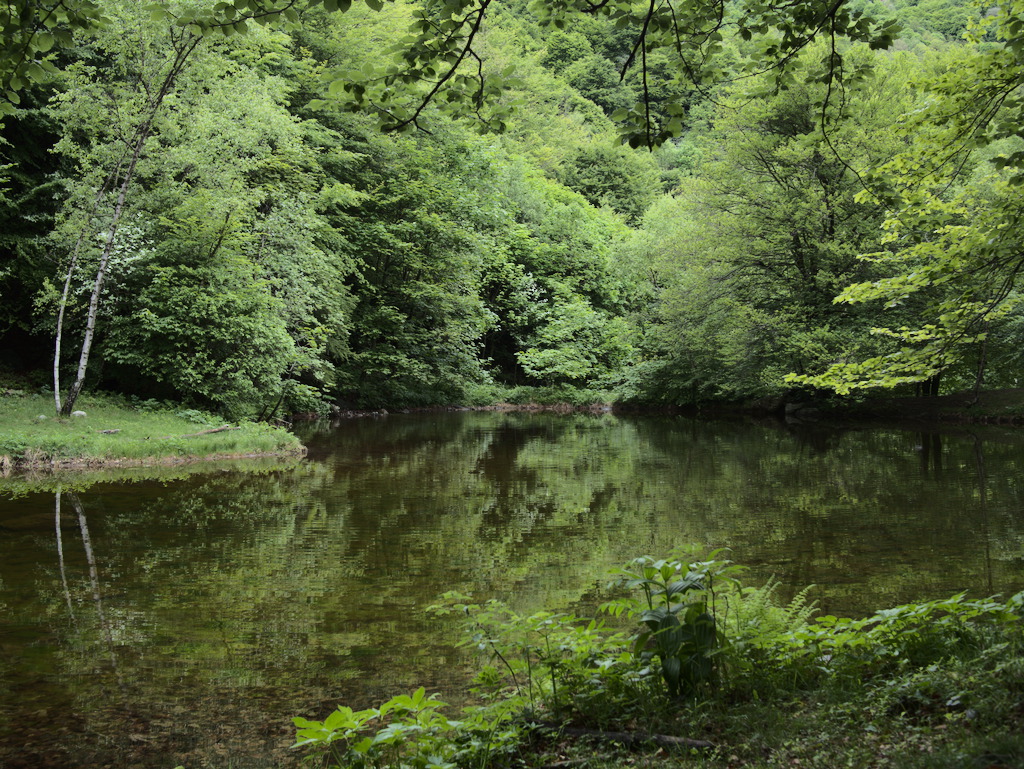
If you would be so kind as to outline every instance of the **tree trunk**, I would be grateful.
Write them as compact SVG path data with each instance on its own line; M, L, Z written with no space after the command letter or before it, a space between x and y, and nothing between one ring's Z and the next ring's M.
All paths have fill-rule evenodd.
M921 397L936 397L939 395L940 387L941 373L937 373L925 380L918 383L918 392Z
M60 404L59 387L59 358L64 308L77 255L77 249L67 278L59 316L56 337L54 367L55 401L60 415L69 416L83 387L94 337L103 285L106 279L109 262L116 241L117 231L137 165L145 146L152 132L154 122L164 101L191 54L201 41L201 37L186 32L174 38L175 54L173 61L159 88L150 100L146 114L137 128L131 144L131 154L127 166L121 175L119 165L109 178L113 181L121 177L111 223L104 242L103 250L91 293L85 333L82 344L76 378L69 390L63 405Z
M60 416L62 412L60 376L60 363L63 327L66 306L72 280L76 266L79 249L82 237L80 236L71 260L65 280L60 301L55 333L55 341L53 363L53 390L56 416Z
M64 416L70 416L83 385L91 350L103 284L106 278L109 259L116 241L117 230L137 162L151 129L153 115L140 131L131 160L120 185L111 224L104 243L103 251L91 294L85 334L82 345L76 379L70 388L66 400L58 412ZM55 359L55 370L59 363ZM67 279L70 283L70 272Z
M65 278L60 301L56 325L53 364L53 388L55 404L55 412L58 417L62 414L60 375L60 365L64 319L72 282L77 266L82 244L86 235L84 228L79 234L72 255ZM112 172L105 180L94 199L89 218L93 217L110 186L119 178L124 159L123 155Z

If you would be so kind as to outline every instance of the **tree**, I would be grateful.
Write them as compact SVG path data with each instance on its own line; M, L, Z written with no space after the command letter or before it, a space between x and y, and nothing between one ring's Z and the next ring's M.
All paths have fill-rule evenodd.
M674 80L704 90L733 76L721 69L718 59L725 33L733 32L746 41L757 39L757 44L748 46L739 68L750 73L770 71L781 86L790 82L787 66L819 33L829 39L828 78L836 83L848 74L837 40L842 37L870 43L873 48L888 47L898 27L892 21L879 24L841 1L809 0L795 4L744 0L739 1L638 3L631 0L610 0L598 3L568 1L533 5L541 20L557 28L574 19L594 16L609 29L627 30L628 52L619 69L619 79L636 70L638 102L618 114L625 138L632 146L655 146L681 131L684 104L666 105L663 121L652 108L649 56L666 53L673 65L667 70ZM478 51L487 16L502 6L497 0L426 0L416 9L412 33L397 45L394 62L343 73L331 86L331 96L345 98L353 108L373 111L391 129L430 128L429 103L439 99L466 114L474 115L486 126L502 130L511 108L500 98L514 72L509 67L500 72L488 72Z
M527 342L528 346L517 354L517 358L527 375L547 385L592 382L620 367L631 351L629 328L621 317L611 317L606 313L596 310L583 298L571 296L560 296L557 301L541 309L541 324Z
M644 155L638 155L623 147L612 147L593 144L581 146L559 174L562 182L583 195L595 206L607 206L623 216L632 224L637 224L659 190L660 180L654 160Z
M879 276L856 255L875 246L882 217L881 207L855 199L861 187L856 169L869 169L895 155L900 145L892 140L889 126L909 104L902 86L912 62L899 58L877 65L874 75L845 90L842 100L827 101L827 84L813 82L820 55L829 55L826 48L815 47L807 51L794 70L805 74L805 82L775 94L756 81L722 98L709 132L700 142L704 159L693 178L685 181L674 203L663 202L644 222L665 285L660 306L661 325L648 331L649 354L663 360L666 370L654 376L651 362L642 366L657 392L690 399L751 397L782 393L786 372L819 370L868 338L866 313L833 305L832 299L849 281ZM665 389L664 377L680 377L681 383ZM866 54L849 51L848 61Z
M60 71L55 61L58 52L72 47L78 33L93 34L117 22L106 16L97 0L11 0L0 11L0 111L0 117L11 114L21 101L21 94L28 85L50 82ZM299 21L299 9L322 4L331 10L348 9L352 0L230 0L211 3L190 2L180 3L151 3L143 9L155 24L171 23L187 36L201 36L209 32L217 32L226 36L246 32L251 21L261 24ZM369 5L379 8L382 0L370 0Z
M460 136L457 128L431 137L381 137L366 121L324 114L322 118L348 134L334 138L345 153L327 168L332 179L351 184L359 198L326 209L325 217L342 241L338 245L347 256L352 269L346 280L352 296L347 349L337 362L338 375L333 395L342 403L363 408L423 406L458 402L465 397L466 388L485 379L478 351L487 315L478 290L483 257L480 231L488 230L488 169L480 147Z
M273 298L251 263L238 258L208 262L200 257L196 265L176 264L149 267L149 275L135 311L113 320L108 358L171 388L173 393L206 408L215 408L234 417L253 416L261 406L266 412L281 391L282 375L300 360L282 318L281 300ZM197 246L209 245L198 240Z
M99 4L93 0L13 0L0 9L0 38L3 42L0 53L0 117L11 113L21 102L21 95L30 84L44 82L58 71L52 60L55 49L72 47L74 32L84 30L91 30L105 23Z
M886 343L927 341L911 327L864 342L864 311L830 304L845 281L923 274L915 263L938 261L925 249L907 260L864 262L853 259L858 247L869 248L872 213L892 201L906 209L891 232L905 236L914 200L902 183L872 187L880 201L851 199L855 181L835 153L861 173L878 158L836 121L872 60L839 39L842 35L878 49L890 41L895 25L877 24L841 2L669 1L647 4L624 1L536 4L541 21L562 28L545 47L539 36L491 68L488 23L524 6L522 0L425 0L417 6L387 4L386 25L325 33L358 41L372 53L409 20L414 29L396 45L394 59L356 60L337 47L312 56L276 49L246 65L263 76L296 75L295 113L307 120L305 139L326 152L316 161L291 148L267 150L288 132L253 138L239 130L226 157L239 161L240 174L177 151L178 108L196 108L178 90L183 76L151 70L134 81L118 76L108 94L99 65L126 68L130 55L93 41L69 72L54 112L70 118L62 147L75 203L67 208L58 233L67 258L61 312L85 298L79 373L63 407L70 411L81 387L106 300L129 286L111 278L114 269L158 252L171 267L170 238L184 257L207 248L247 263L221 285L252 284L272 301L246 304L282 323L291 343L280 380L328 388L334 365L343 364L342 391L369 370L383 382L400 370L414 380L435 377L431 392L458 392L455 380L484 377L479 349L487 347L511 380L525 374L523 352L559 348L562 320L592 313L612 319L624 309L622 276L605 264L613 231L557 184L538 195L536 178L494 194L476 174L485 151L446 140L448 108L498 130L511 125L512 59L548 62L562 90L544 95L572 114L555 149L536 152L550 175L636 221L649 202L644 187L654 173L602 144L608 118L560 80L567 77L587 86L619 120L628 143L652 147L692 125L694 104L712 91L726 96L731 81L758 82L759 97L740 125L719 114L702 181L683 198L691 226L708 230L703 266L691 258L673 314L683 330L707 329L702 352L744 362L747 382L776 381L780 362L809 377L829 361L876 354ZM935 87L947 113L933 120L930 152L950 139L988 142L1010 168L1024 163L1024 154L1010 144L1018 134L1019 45L1012 7L1001 16L1006 44ZM321 23L329 11L345 11L353 24L384 4L312 0L191 1L148 6L135 25L148 53L215 49L218 36L252 38L258 24ZM50 26L45 6L17 2L20 47L0 56L0 72L21 94L27 82L55 73L64 38L48 29L89 30L99 42L124 29L117 3L104 6L105 19L86 0L62 0ZM970 294L936 278L913 299L945 286L936 329L975 316L975 326L939 335L975 352L1001 320L983 308L1012 294L1005 286L1013 247L989 257L989 272L947 261ZM989 235L1012 220L1013 198L994 178L934 193L931 234L911 236L950 249L937 225L974 217ZM371 111L386 128L433 130L393 152L370 144L338 114L338 106ZM208 233L227 233L199 247L174 234L190 219L189 190L220 191L221 207L197 194L195 211L206 211ZM683 296L713 299L707 314L730 323L728 335L687 319ZM134 276L135 297L173 297ZM214 272L174 271L182 281L213 281ZM424 148L438 151L419 176L413 168ZM326 99L312 101L321 75L332 82ZM79 275L86 264L93 276L83 298ZM453 189L439 178L453 169L459 181ZM119 119L104 122L104 108L114 104ZM250 155L237 150L251 140L258 149ZM814 37L823 40L808 64ZM285 111L268 111L269 126ZM613 110L627 93L633 103Z
M69 192L62 222L50 241L70 255L61 310L80 298L75 270L84 263L96 272L88 292L87 328L77 378L63 406L68 413L83 383L89 354L96 339L124 385L152 389L237 414L254 414L300 392L303 410L311 410L310 398L334 381L326 355L332 337L345 337L344 258L321 249L316 241L329 229L315 210L327 200L345 197L342 185L322 190L323 176L302 125L285 109L289 86L268 70L273 62L286 61L287 38L260 30L234 42L188 37L187 67L174 65L181 38L177 27L161 28L127 12L93 42L88 55L107 64L101 69L83 61L68 67L69 89L55 98L54 110L65 130L57 149L71 163L66 179ZM57 326L55 390L59 399L59 344L65 320L62 313ZM108 192L110 177L119 179L116 194ZM96 329L101 319L110 329L105 336Z
M46 235L50 232L62 192L58 174L60 165L49 150L56 140L56 126L45 108L45 95L37 88L22 92L17 119L4 121L0 128L0 154L6 163L0 167L0 176L6 176L0 188L0 261L4 266L0 268L0 335L5 339L2 345L10 361L20 361L19 365L34 368L47 363L46 352L33 337L32 308L37 288L53 275L53 267L46 252Z
M83 66L78 69L84 78L63 95L64 115L69 124L63 148L68 149L70 133L76 123L91 122L91 128L100 134L99 126L114 115L118 118L105 127L109 142L97 152L90 151L78 158L85 177L89 179L88 190L81 189L75 214L71 219L78 228L70 251L57 315L53 364L54 399L57 413L67 416L71 413L85 382L101 301L111 259L118 241L118 233L140 161L168 97L203 38L185 28L170 27L163 41L154 40L142 26L125 19L126 25L117 31L127 31L134 25L140 46L134 49L118 47L118 37L99 38L97 50L111 56L115 67L127 71L129 79L119 94L112 93L96 82L88 83L90 67ZM60 394L60 367L66 307L83 249L89 250L98 234L99 243L76 376L62 405Z
M1019 224L1024 213L1024 51L1024 2L1007 2L973 28L971 47L949 59L942 71L928 81L925 106L902 121L899 127L911 144L908 149L878 171L872 192L888 204L892 213L886 224L885 248L864 257L892 271L885 279L848 286L836 300L844 304L881 303L889 315L910 303L921 306L920 321L877 328L875 333L893 340L897 348L885 354L838 362L819 376L791 376L791 381L831 388L839 392L933 380L964 362L971 352L987 345L993 333L1016 310L1016 280L1024 264L1024 245ZM986 357L981 353L974 386L979 387ZM981 42L985 35L997 38L998 46Z

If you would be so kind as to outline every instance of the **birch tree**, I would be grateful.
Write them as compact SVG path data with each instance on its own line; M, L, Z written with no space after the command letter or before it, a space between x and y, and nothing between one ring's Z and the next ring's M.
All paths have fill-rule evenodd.
M140 19L124 14L94 40L95 54L112 60L99 78L99 68L81 62L70 68L71 87L56 99L55 112L64 125L64 137L55 149L75 162L81 179L70 196L70 211L64 222L65 234L73 233L57 315L53 363L53 386L57 414L69 416L84 385L95 336L98 317L113 255L118 244L119 233L134 190L138 170L162 114L193 54L200 46L204 37L186 27L169 27L156 34ZM61 402L60 366L69 299L79 269L84 269L87 263L93 272L75 378ZM78 142L83 132L91 137L87 145ZM112 68L121 78L110 77Z

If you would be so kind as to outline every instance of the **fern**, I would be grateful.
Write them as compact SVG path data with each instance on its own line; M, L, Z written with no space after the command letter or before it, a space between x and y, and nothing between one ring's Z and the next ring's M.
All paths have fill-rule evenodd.
M777 593L782 583L773 575L762 587L744 587L726 596L727 612L726 621L727 633L735 641L761 646L782 634L790 632L806 625L817 611L817 602L808 599L815 585L809 585L798 592L788 604L780 606Z

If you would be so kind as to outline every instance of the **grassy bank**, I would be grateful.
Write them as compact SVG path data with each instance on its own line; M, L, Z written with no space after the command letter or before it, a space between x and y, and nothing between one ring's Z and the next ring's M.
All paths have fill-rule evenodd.
M214 415L157 402L135 402L110 396L86 395L79 400L78 408L85 416L55 418L52 397L7 389L0 396L0 474L22 469L143 465L180 462L189 460L257 455L283 455L300 453L303 449L297 438L286 430L262 424L248 423L228 424Z
M473 604L453 595L437 612L462 619L466 645L481 650L484 664L476 682L477 704L450 715L442 702L422 691L398 696L378 708L356 711L341 706L321 721L296 718L297 744L311 752L317 765L330 767L452 769L469 765L499 769L588 767L603 769L690 767L708 769L807 767L817 768L1018 769L1024 765L1024 592L1005 600L953 598L891 608L862 619L817 618L805 591L786 605L776 601L775 586L742 587L729 562L641 559L622 569L617 595L604 606L615 627L548 612L522 617L500 603Z

